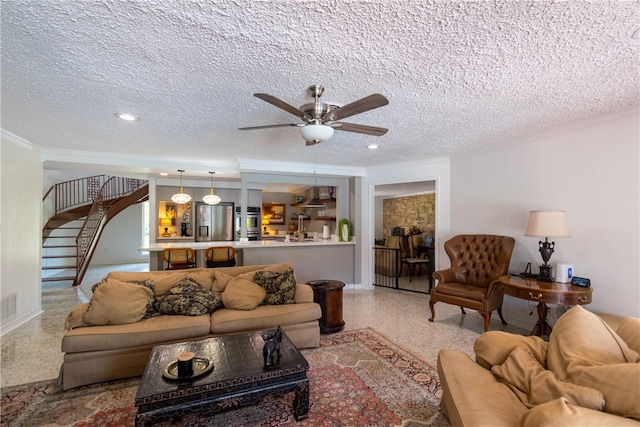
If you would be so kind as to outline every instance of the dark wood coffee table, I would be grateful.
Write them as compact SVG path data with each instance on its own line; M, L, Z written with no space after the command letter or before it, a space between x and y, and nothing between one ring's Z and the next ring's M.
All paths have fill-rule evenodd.
M263 396L270 394L280 396L294 390L293 413L297 421L306 418L309 408L309 385L307 374L309 366L307 361L283 332L280 362L273 367L265 368L262 353L264 341L263 336L269 331L258 332L218 337L197 341L155 346L152 351L135 398L135 405L139 408L135 420L135 426L147 426L162 420L178 420L188 413L195 412L202 416L210 416L225 410L247 405L257 404ZM214 369L191 380L175 380L164 378L163 373L167 365L176 360L176 355L186 351L194 352L196 356L213 359Z

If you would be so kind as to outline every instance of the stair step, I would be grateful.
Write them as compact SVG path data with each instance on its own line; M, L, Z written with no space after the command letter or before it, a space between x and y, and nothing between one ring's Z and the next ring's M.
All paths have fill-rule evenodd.
M50 270L69 269L75 269L76 267L76 265L68 265L66 266L44 266L43 265L42 270Z
M40 282L45 282L64 281L75 281L75 276L57 276L53 277L42 278Z
M76 258L76 255L74 254L72 255L56 255L42 256L42 259L51 259L68 258Z
M74 238L74 240L77 236L76 235L60 236L58 235L52 236L51 235L45 238L49 239L53 239L70 238Z
M76 245L46 245L48 246L43 245L42 247L43 249L60 248L76 248Z

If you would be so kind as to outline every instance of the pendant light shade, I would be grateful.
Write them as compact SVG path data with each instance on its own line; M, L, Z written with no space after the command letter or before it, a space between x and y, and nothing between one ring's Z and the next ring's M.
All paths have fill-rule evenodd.
M179 193L174 194L171 198L172 201L179 204L184 204L190 201L191 201L191 196L183 192L182 179L182 174L185 170L178 170L180 173L180 184Z
M210 194L203 196L203 200L206 204L213 205L219 204L221 202L221 198L218 196L214 194L213 185L213 174L216 172L209 172L211 177Z

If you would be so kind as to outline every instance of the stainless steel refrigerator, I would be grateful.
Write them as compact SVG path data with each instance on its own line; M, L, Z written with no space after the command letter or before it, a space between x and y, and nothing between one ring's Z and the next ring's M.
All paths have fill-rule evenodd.
M211 205L201 202L195 202L195 241L233 241L235 236L234 221L234 202L222 202L216 205Z

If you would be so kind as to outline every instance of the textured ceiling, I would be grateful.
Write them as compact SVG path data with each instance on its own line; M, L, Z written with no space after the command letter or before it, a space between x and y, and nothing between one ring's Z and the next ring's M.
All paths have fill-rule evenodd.
M109 160L122 155L141 155L146 163L129 167L151 167L163 157L188 170L190 162L237 166L239 159L311 163L340 166L363 167L460 154L502 144L582 120L639 105L640 3L636 1L441 1L407 0L356 1L247 0L195 1L161 0L130 1L102 0L1 1L1 128L48 150L86 151L111 153ZM390 105L349 118L344 121L390 128L382 138L338 130L330 141L307 148L295 127L240 132L237 127L299 122L294 116L252 96L256 91L271 94L297 107L310 101L305 90L311 84L325 85L324 101L346 104L375 92L387 96ZM131 123L114 118L115 112L131 112L141 119ZM372 141L381 147L377 150L365 149Z

